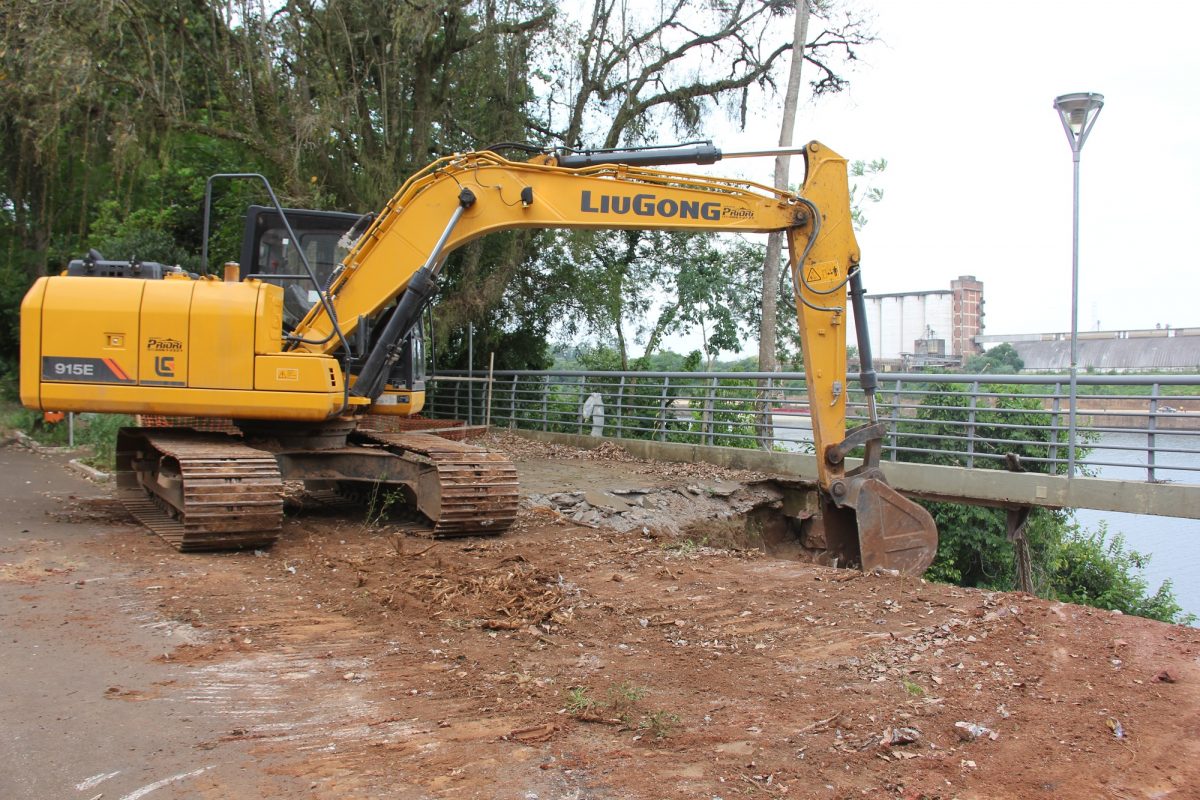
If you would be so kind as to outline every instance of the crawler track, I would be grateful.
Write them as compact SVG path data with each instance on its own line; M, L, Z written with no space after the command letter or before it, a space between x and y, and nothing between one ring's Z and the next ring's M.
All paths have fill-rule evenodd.
M501 534L511 526L516 517L519 497L517 472L514 464L504 456L476 446L426 433L386 433L361 430L351 435L352 441L369 446L379 446L407 461L424 465L415 489L417 509L432 522L432 527L420 532L436 538Z
M269 546L278 538L282 520L282 484L279 467L272 453L250 447L231 436L165 428L153 429L124 428L118 437L117 482L121 498L129 513L180 551L218 550Z

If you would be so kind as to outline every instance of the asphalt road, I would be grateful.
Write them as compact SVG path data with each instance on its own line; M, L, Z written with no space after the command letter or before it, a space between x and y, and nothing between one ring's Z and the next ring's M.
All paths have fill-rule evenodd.
M0 796L9 800L59 798L138 800L143 797L263 796L285 788L276 782L263 787L263 769L240 743L217 743L229 726L175 686L187 684L183 667L158 659L178 644L188 631L165 622L137 601L131 582L138 576L121 568L118 554L106 557L99 548L107 528L64 521L79 500L108 494L65 469L62 457L39 455L12 444L0 449L0 731Z

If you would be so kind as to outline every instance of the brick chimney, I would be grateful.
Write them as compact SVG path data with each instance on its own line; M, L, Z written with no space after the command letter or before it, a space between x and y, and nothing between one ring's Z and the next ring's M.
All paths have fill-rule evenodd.
M984 316L983 283L972 276L961 276L951 282L952 308L951 354L965 358L982 352L982 348L975 342L975 337L982 333L984 327L983 320Z

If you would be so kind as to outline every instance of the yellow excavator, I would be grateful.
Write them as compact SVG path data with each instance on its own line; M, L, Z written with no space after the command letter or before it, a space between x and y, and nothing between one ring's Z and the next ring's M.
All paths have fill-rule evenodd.
M674 231L783 232L787 237L818 462L819 503L803 517L803 545L827 563L921 574L935 556L937 536L930 514L889 487L878 468L884 425L878 421L858 248L852 227L846 160L816 141L802 148L807 173L800 193L792 193L749 182L668 171L666 165L715 163L722 153L710 144L581 152L550 151L512 162L492 149L440 158L410 178L376 217L364 220L348 255L319 274L269 185L260 175L213 176L261 180L277 212L244 261L261 257L301 265L294 276L227 263L223 277L200 276L153 262L109 262L95 254L71 263L64 274L39 279L28 292L21 310L21 400L30 409L232 419L240 435L206 433L191 427L122 429L118 442L117 484L131 513L182 551L259 546L274 542L281 527L285 480L299 480L312 489L398 493L428 521L430 536L496 534L508 528L517 514L517 473L508 459L472 445L420 432L382 433L359 425L367 413L412 416L424 407L421 317L434 295L447 253L490 232L520 228L656 229ZM846 431L847 297L853 305L868 423ZM847 471L849 452L863 446L863 465ZM203 263L207 264L210 178Z

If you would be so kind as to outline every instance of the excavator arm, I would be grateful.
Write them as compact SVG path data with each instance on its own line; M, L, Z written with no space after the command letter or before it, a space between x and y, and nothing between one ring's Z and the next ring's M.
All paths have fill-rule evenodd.
M437 276L448 252L490 232L520 228L646 229L681 231L785 232L810 400L822 507L809 538L836 563L859 563L867 569L880 566L920 575L936 552L936 527L926 511L889 488L878 467L883 430L875 415L875 377L865 325L859 251L853 229L845 159L816 141L805 147L806 175L798 195L754 183L690 175L620 163L604 163L572 170L540 158L541 163L509 161L490 151L444 157L407 181L352 249L330 281L329 298L337 324L318 303L295 330L296 348L319 354L334 353L342 339L397 301L353 380L351 395L373 402L385 389L388 368L398 357L397 343L415 324L436 287ZM869 422L847 433L846 332L848 299L853 301ZM848 472L845 458L859 445L866 449L862 466Z

